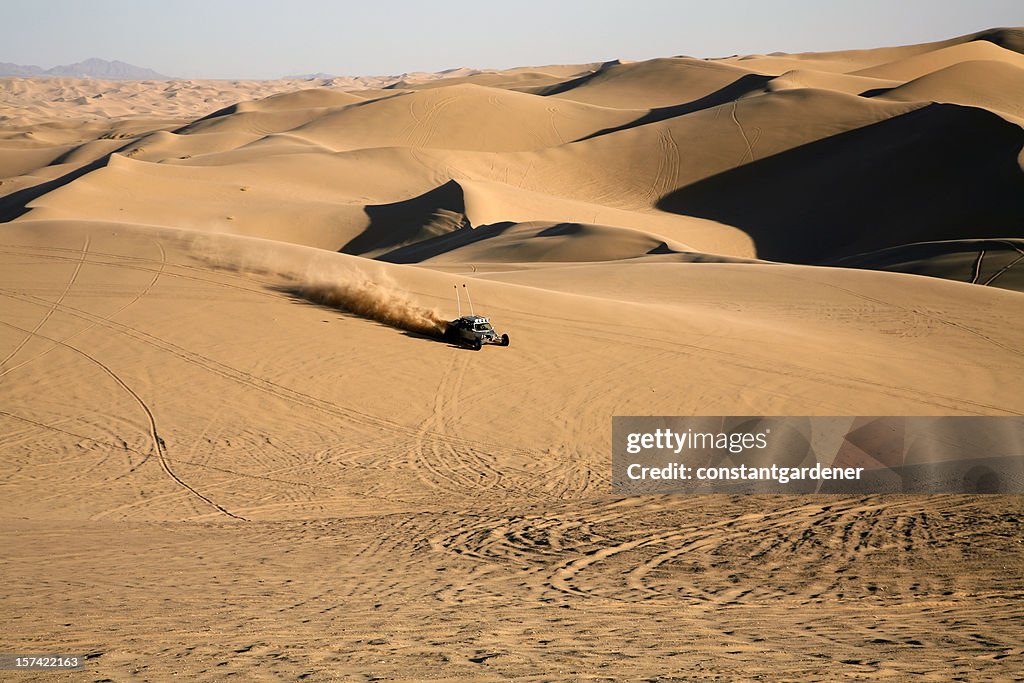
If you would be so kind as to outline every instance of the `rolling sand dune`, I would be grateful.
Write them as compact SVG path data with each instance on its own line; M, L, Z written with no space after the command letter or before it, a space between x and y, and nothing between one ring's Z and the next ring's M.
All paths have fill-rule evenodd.
M752 72L736 66L680 57L629 63L610 63L593 72L541 90L537 93L555 98L619 108L649 108L673 105L699 99L727 87Z
M1017 291L1024 291L1021 269L1014 267L1024 258L1024 244L1018 239L965 239L934 242L914 243L846 257L834 262L845 267L857 267L913 273L984 285L993 285L999 280L998 286Z
M983 108L998 113L1004 113L1024 120L1024 107L1015 95L1024 88L1024 68L1010 63L988 60L962 62L930 73L896 87L880 90L875 97L896 101L927 101L958 104Z
M387 86L387 90L404 89L428 89L458 84L469 84L513 90L529 91L554 85L599 69L602 63L576 65L547 65L539 67L521 67L498 71L488 70L469 70L465 73L445 72L438 74L429 74L426 78L414 75L408 75L397 82Z
M232 104L311 89L332 88L354 91L378 89L394 85L402 81L403 76L381 77L290 79L258 81L190 80L148 81L109 81L94 79L52 78L0 78L0 120L9 125L21 125L27 123L46 123L55 119L100 120L122 117L170 117L191 120ZM417 82L427 83L443 74L423 74L418 75Z
M411 92L372 101L356 107L350 107L291 130L292 134L314 140L337 151L369 147L392 146L479 150L498 152L548 148L567 143L606 127L620 124L640 116L644 112L595 107L573 102L559 102L533 95L473 85L460 84L447 87Z
M1024 55L1004 48L987 41L975 41L941 49L859 71L853 74L879 78L905 81L921 77L959 63L969 61L997 61L1019 67L1024 65Z
M996 28L943 41L915 45L829 52L792 54L775 53L771 55L750 55L731 57L719 61L757 70L762 73L778 75L790 70L807 68L828 73L849 73L890 64L970 43L986 43L1018 53L1024 53L1024 30L1017 28Z
M3 544L0 652L87 653L87 680L606 680L1009 680L1020 675L1024 550L1019 497L1002 495L862 496L621 496L610 491L610 418L615 415L1024 415L1024 188L1020 30L1001 29L925 45L816 54L666 59L351 79L135 82L11 79L0 80L0 530ZM442 339L468 282L476 309L512 342L475 352ZM24 680L64 680L44 672Z
M452 260L462 263L566 262L615 260L638 258L646 255L687 251L687 246L658 240L649 233L614 227L573 223L556 223L548 222L514 223L508 222L472 228L468 227L444 233L432 239L419 240L404 248L396 249L380 256L381 260L398 263L414 263L426 261L441 262Z
M1018 158L1024 143L1024 129L982 109L933 104L926 107L755 162L677 190L663 199L659 205L669 211L699 216L747 228L762 257L777 260L812 262L918 241L1017 236L1024 221L1024 176ZM734 202L735 196L744 196L745 203Z
M528 155L471 159L464 167L494 180L508 178L525 189L569 196L626 209L652 209L662 195L674 189L770 155L909 111L920 103L893 105L826 91L803 89L764 94L760 97L745 98L689 114L615 132ZM571 186L559 179L575 178Z
M853 95L859 95L874 90L894 89L903 82L846 74L839 74L802 69L787 72L768 81L765 86L766 91L774 91L792 89L811 88L841 92Z

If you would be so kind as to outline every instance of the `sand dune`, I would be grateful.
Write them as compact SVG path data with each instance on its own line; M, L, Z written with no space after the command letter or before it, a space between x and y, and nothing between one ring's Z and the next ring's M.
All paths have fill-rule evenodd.
M0 535L4 544L1 652L85 652L88 679L501 680L1013 679L1023 652L1020 501L1012 496L622 496L610 491L610 417L618 415L1024 415L1024 199L1021 29L1000 29L929 44L832 53L689 58L311 80L126 82L2 79L0 85ZM474 351L445 342L441 330L458 311L486 313L512 344Z
M603 128L624 123L641 115L642 111L621 110L589 106L572 102L554 102L539 96L472 85L460 84L383 98L321 117L291 131L295 135L313 140L337 151L379 146L395 146L479 150L498 152L548 148L570 142Z
M754 239L760 257L777 260L814 262L918 241L1017 236L1024 216L1024 176L1018 158L1024 143L1024 129L982 109L935 104L785 152L677 190L660 201L660 208L689 215L697 215L743 228ZM746 203L731 201L734 196L744 196Z
M1005 113L1024 120L1024 108L1016 94L1024 89L1024 68L1009 63L989 60L961 62L928 74L893 88L881 89L875 97L896 101L928 101L959 104L985 108L998 113Z
M674 241L700 251L747 256L752 256L755 252L749 236L736 228L709 220L688 216L681 216L649 209L626 209L524 189L510 176L509 182L459 179L466 205L466 215L471 227L505 222L528 222L542 215L544 220L559 223L583 223L624 227L648 233L658 240Z
M998 46L988 41L976 41L953 46L854 72L854 74L872 77L905 81L917 78L962 62L975 61L996 61L1019 67L1024 66L1024 55Z
M967 50L985 50L986 46L979 44L984 43L1018 53L1024 53L1024 30L1017 28L997 28L961 36L947 40L914 45L814 53L758 55L747 55L728 58L720 61L776 75L795 69L808 69L828 73L849 73L894 63L972 43L977 45Z
M554 223L548 222L508 223L469 227L446 232L431 239L418 240L407 247L393 250L381 255L380 260L396 263L442 263L447 262L474 263L562 262L618 260L638 258L647 255L687 251L687 246L658 240L649 233L614 227L573 223Z
M964 282L993 286L1024 292L1024 282L1021 278L1021 270L1014 267L1024 259L1024 244L1018 239L966 239L934 242L913 243L839 259L836 263L846 267L858 267L926 275Z
M490 87L531 92L539 88L544 88L593 72L601 67L600 63L572 65L548 65L537 67L521 67L498 71L488 70L471 70L467 73L443 72L443 78L432 77L425 79L410 75L391 85L387 86L389 90L398 89L409 89L422 90L464 83Z
M603 106L621 108L648 108L675 105L699 99L728 86L752 72L736 66L688 58L668 58L630 63L611 63L593 72L538 91L542 95Z
M258 100L240 102L233 106L233 112L260 111L264 112L273 111L283 111L301 109L313 109L345 106L362 101L362 98L349 92L325 88L308 88L294 91L287 91Z
M74 215L86 219L122 220L215 232L227 232L300 243L336 250L367 227L370 219L365 204L353 201L353 197L369 198L383 204L403 199L411 188L422 187L424 191L434 186L436 172L421 165L403 149L364 150L341 156L309 154L263 157L259 160L228 165L194 166L149 163L115 153L105 165L78 180L53 190L30 202L28 215L52 218ZM111 188L118 188L116 202L95 199L108 197Z
M380 88L397 82L401 77L365 77L367 78L303 79L218 81L206 80L135 81L107 81L94 79L52 78L0 78L0 120L7 125L35 124L59 119L88 120L105 120L121 117L168 117L194 119L226 106L245 101L320 87L339 88L349 90Z
M766 90L773 91L792 89L811 88L845 93L853 95L859 95L874 90L892 89L902 85L901 81L872 78L858 75L832 73L803 69L798 69L783 73L767 82L765 86Z
M805 89L776 92L738 100L700 111L529 154L501 158L497 156L465 157L459 168L475 177L514 182L521 188L575 198L625 209L651 208L668 192L749 162L849 130L865 126L922 106L920 102L895 105L823 90ZM573 177L572 184L563 181Z

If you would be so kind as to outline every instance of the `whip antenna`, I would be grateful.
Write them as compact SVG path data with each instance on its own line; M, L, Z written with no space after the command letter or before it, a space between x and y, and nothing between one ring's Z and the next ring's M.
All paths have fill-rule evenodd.
M458 307L458 315L461 319L462 315L461 306L461 301L457 285L453 285L456 290L456 294ZM468 289L467 292L468 294Z
M471 315L475 315L473 308L471 297L468 288L468 287L464 282L463 286L466 290L467 295L467 299L468 299L471 311Z

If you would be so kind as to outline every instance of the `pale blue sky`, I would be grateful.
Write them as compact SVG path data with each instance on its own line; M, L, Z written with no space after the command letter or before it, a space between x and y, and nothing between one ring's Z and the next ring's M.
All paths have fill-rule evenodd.
M321 71L343 75L382 75L465 66L487 68L645 58L683 54L704 57L761 52L829 50L904 44L937 40L996 26L1024 25L1024 0L775 0L625 1L538 0L405 2L380 0L353 3L318 0L252 0L246 3L223 0L4 0L0 6L0 61L51 67L93 57L117 59L172 75L191 78L270 78Z

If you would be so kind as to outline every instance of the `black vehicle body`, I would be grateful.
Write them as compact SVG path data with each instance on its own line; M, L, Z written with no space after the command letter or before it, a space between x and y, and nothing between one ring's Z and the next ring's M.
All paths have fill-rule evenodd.
M444 334L445 339L453 343L460 344L478 351L485 344L509 346L509 338L507 334L498 334L492 326L488 318L482 316L470 315L461 317L455 320L448 322Z

